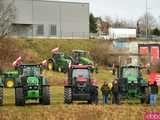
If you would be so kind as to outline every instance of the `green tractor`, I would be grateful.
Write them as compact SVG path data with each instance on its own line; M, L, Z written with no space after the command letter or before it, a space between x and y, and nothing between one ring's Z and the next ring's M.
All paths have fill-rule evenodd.
M143 103L146 101L147 103L146 95L147 97L146 90L148 86L147 82L143 79L141 74L141 70L140 66L135 66L129 65L127 66L122 66L117 68L117 73L118 83L120 87L121 97L123 99L133 100L134 99L140 99L140 102Z
M3 82L1 76L0 78L0 106L4 105L3 104Z
M17 66L17 69L19 73L19 77L16 79L15 84L15 105L18 106L24 106L26 100L39 100L40 104L47 105L51 104L50 103L50 99L49 86L47 79L46 79L42 76L41 75L41 65L33 64L22 64Z
M48 70L52 70L60 72L62 72L66 73L68 69L69 64L71 64L71 60L66 56L65 55L64 53L60 52L56 53L53 53L53 54L52 58L49 59L47 63L48 65L47 66Z
M9 88L13 88L15 83L15 80L18 76L18 71L16 70L11 70L13 71L8 71L3 73L3 77L4 87Z
M91 87L95 86L93 80L94 82L93 77L91 73L92 66L86 65L71 65L70 69L69 67L68 75L68 79L69 80L65 81L64 92L64 103L70 104L71 103L74 101L88 101L88 103L96 102L92 100L91 95ZM97 90L97 87L96 88Z
M88 65L92 65L94 67L93 72L94 70L97 74L98 70L97 66L94 65L93 61L92 61L88 51L80 50L73 50L72 53L71 58L72 64L76 65L77 64Z

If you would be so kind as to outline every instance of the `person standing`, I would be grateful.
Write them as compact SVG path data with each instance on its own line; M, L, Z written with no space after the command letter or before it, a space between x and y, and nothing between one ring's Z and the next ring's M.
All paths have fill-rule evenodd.
M115 64L113 62L112 67L112 75L115 75L116 69L115 68Z
M109 87L107 82L104 82L103 86L102 84L101 90L103 98L103 102L104 104L108 104L108 97L110 90L109 92Z
M113 97L112 102L114 104L120 104L120 88L118 84L118 80L116 78L113 82L112 93Z
M150 104L152 107L152 105L156 106L156 102L158 91L158 86L156 80L153 85L152 83L150 86L151 91L150 98Z
M95 103L97 106L98 102L98 87L94 81L90 89L91 99L91 103Z

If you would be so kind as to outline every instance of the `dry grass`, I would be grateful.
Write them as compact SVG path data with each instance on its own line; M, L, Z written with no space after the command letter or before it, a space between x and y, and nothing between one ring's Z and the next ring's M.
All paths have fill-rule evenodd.
M63 86L52 86L50 90L51 92L51 105L47 106L43 106L36 103L34 104L28 103L23 107L16 107L14 104L14 89L5 89L5 102L4 106L0 107L0 120L51 120L143 120L144 114L145 112L154 111L160 111L160 106L156 105L158 106L154 108L152 108L149 106L134 103L130 104L126 103L123 104L118 106L116 105L103 105L102 103L102 99L100 99L99 105L88 105L87 103L81 102L76 102L70 105L67 105L63 104Z
M0 114L1 120L23 120L21 119L28 120L143 120L144 114L146 111L150 111L150 109L149 107L141 106L130 106L126 105L116 106L109 106L97 105L99 106L91 105L64 105L61 104L57 105L43 106L35 105L30 105L23 107L9 107L10 109L8 112L7 106L4 110L3 108L3 114L1 111ZM155 108L155 111L160 111L160 107L156 107L158 108Z

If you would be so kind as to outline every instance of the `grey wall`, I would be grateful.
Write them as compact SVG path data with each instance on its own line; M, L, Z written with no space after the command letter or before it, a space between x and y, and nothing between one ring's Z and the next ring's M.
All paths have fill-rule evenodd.
M50 30L49 26L52 24L57 26L57 37L61 36L64 37L89 37L89 4L87 3L82 3L64 2L52 1L34 0L15 0L16 12L16 17L15 24L29 24L29 25L33 24L33 27L34 35L36 35L37 25L38 24L43 24L44 26L44 36L49 36L49 30Z

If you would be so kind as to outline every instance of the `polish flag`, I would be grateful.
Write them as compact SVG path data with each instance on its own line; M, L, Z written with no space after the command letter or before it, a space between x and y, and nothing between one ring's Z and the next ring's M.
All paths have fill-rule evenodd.
M43 60L45 61L42 61L42 65L46 66L47 64L47 60Z
M59 52L59 48L58 47L53 49L50 51L54 54L58 53Z
M13 67L17 67L15 66L22 64L22 57L18 57L12 64Z

